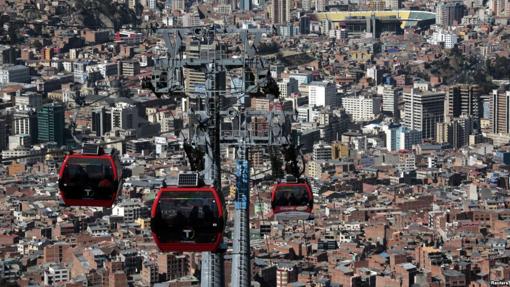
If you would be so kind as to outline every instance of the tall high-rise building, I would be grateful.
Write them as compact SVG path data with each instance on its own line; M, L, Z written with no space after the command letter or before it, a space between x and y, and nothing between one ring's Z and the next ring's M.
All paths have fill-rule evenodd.
M391 10L395 10L399 9L402 5L402 0L385 0L385 8Z
M185 9L185 1L183 0L172 0L172 10L175 11L184 11Z
M353 121L368 121L373 119L379 115L381 111L381 97L354 96L342 98L342 105L347 113L352 116Z
M301 6L302 10L306 11L310 11L312 7L312 0L302 0L301 2Z
M325 144L321 142L314 145L313 146L313 155L312 159L315 161L320 160L331 160L332 158L332 147L329 145Z
M111 131L112 128L111 111L105 108L106 107L101 107L92 111L92 131L95 132L96 136L102 136L107 132Z
M185 68L183 69L184 79L185 77L184 84L185 92L188 93L197 93L205 91L205 85L206 81L205 74L203 71L196 70L191 68Z
M30 108L26 108L22 109L19 108L14 111L13 117L12 128L11 133L14 135L29 135L32 141L36 141L38 138L37 133L38 135L37 115L36 111Z
M465 7L462 2L442 2L437 5L436 10L436 24L445 27L453 26L454 25L460 24L462 19L464 15Z
M309 84L308 94L309 100L309 104L311 107L320 106L334 106L337 104L336 97L336 88L335 84L325 81L319 82L321 81L314 81Z
M183 68L184 80L184 86L186 94L203 95L206 91L207 83L206 74L202 71L190 68ZM215 74L215 80L213 81L212 88L215 90L221 90L225 89L226 85L226 74L223 70ZM195 99L189 102L192 108L197 104ZM220 106L225 103L223 94Z
M382 111L387 113L391 113L391 114L394 118L398 118L400 117L400 113L398 107L398 93L397 89L389 85L385 85L383 89L382 98Z
M481 89L478 85L456 85L454 86L450 86L447 93L447 101L448 103L446 116L454 118L460 117L462 115L467 115L472 116L473 122L473 129L480 129L480 119L482 116Z
M394 151L407 150L411 149L413 145L422 143L422 137L420 131L412 130L397 124L390 124L386 130L386 147L388 151Z
M84 62L74 62L73 65L74 81L79 83L83 84L86 82L87 78L87 74L86 70L87 64Z
M0 48L0 64L14 64L16 63L17 53L16 48L14 47L3 45L1 45Z
M309 34L310 32L310 17L308 16L303 16L300 18L299 27L299 33L302 34Z
M47 142L55 142L59 145L64 145L64 130L65 126L64 115L64 105L55 103L51 103L43 106L37 111L37 126L38 124L37 138L38 142L42 143Z
M289 283L296 282L298 276L297 271L294 267L290 267L284 266L283 267L279 266L276 271L276 287L283 287L288 286Z
M488 6L491 11L493 15L503 17L507 16L508 12L508 7L507 7L509 2L505 0L492 0L488 1Z
M460 148L465 145L469 143L469 135L471 135L473 131L473 121L471 116L463 115L461 117L455 118L442 123L437 123L436 142L441 143L449 143L454 148Z
M292 78L286 78L279 81L277 82L281 97L289 97L292 93L296 93L299 91L298 88L298 82L296 79Z
M138 126L138 117L137 110L136 106L125 103L118 103L112 108L111 115L111 130L120 129L124 130L131 129L136 129Z
M493 133L503 133L507 134L510 133L510 91L494 90L491 96L490 103L490 117L491 129Z
M8 148L8 144L9 144L8 140L7 127L7 121L4 119L0 119L0 150L4 150Z
M322 12L326 11L327 0L316 0L315 3L315 11L318 12Z
M271 17L273 25L274 24L285 24L289 22L290 20L290 0L272 0L271 13Z
M157 8L157 1L155 0L148 0L148 5L150 10L156 10Z
M404 92L404 113L403 122L406 127L417 130L422 132L422 138L427 139L434 139L436 134L436 123L445 121L444 120L445 93L441 92L419 91L413 88L410 92Z
M248 11L252 10L252 4L251 0L240 0L239 6L240 8L240 10L244 11Z

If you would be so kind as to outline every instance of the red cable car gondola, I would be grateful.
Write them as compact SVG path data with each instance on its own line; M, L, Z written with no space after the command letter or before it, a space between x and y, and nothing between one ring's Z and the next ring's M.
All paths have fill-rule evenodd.
M217 250L223 238L223 229L225 224L224 211L221 199L215 188L211 186L199 187L162 187L159 191L154 201L151 212L151 227L153 238L162 252L177 251L183 252L186 251L190 252L213 251Z
M66 206L86 206L111 207L122 187L122 168L119 160L117 150L112 150L111 154L105 154L103 148L93 145L85 145L80 153L66 155L59 172L58 184L61 196Z
M284 183L278 183L273 186L271 200L273 214L276 219L284 220L297 219L310 219L313 207L313 195L310 186L307 182L286 182Z

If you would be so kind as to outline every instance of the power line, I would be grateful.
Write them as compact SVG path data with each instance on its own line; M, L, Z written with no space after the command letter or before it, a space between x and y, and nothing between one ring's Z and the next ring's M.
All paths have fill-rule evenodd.
M34 154L21 156L18 156L6 158L2 158L1 157L0 162L5 162L28 158L40 157L48 155L59 154L72 151L79 150L79 148L74 148L76 149L67 149L53 150L45 152L42 152L38 154ZM120 143L124 143L130 140L133 140L130 138L125 138L125 139L108 142L106 142L94 143L103 146ZM161 132L156 135L154 135L154 137L159 136L170 133L174 132L172 131L164 131L166 132ZM143 125L142 127L139 128L143 128ZM148 126L150 125L145 125Z
M79 110L80 108L87 107L93 104L106 99L109 98L110 98L111 95L109 94L104 96L103 96L97 99L92 100L91 102L85 103L82 105L77 105L73 107L66 108L65 110L67 111L71 111L77 109Z
M69 111L75 109L77 109L76 110L72 116L70 125L71 127L71 135L74 140L77 144L81 144L82 143L80 139L79 140L75 133L77 125L76 121L80 111L80 108L92 105L92 104L100 101L110 96L108 95L103 97L102 97L91 102L87 104L88 103L81 104L80 102L76 107L66 110ZM75 102L78 99L80 98L75 98Z
M35 21L28 21L24 19L16 18L7 22L13 24L36 25L42 25L51 27L62 28L66 28L89 29L106 29L115 30L119 27L105 26L100 25L96 26L92 26L72 24L67 24L63 23L55 24L48 23ZM155 26L149 27L131 26L127 24L125 29L157 32L158 29L173 30L178 30L182 28L163 27ZM185 28L208 28L211 26L205 25L198 25L194 26L190 26Z

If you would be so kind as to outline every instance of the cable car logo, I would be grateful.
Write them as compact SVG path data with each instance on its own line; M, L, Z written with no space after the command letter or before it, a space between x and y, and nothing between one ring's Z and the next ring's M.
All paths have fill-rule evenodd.
M89 198L92 197L93 193L93 190L90 188L86 188L84 189L85 195L88 199Z
M195 234L193 230L189 229L183 229L182 233L183 232L185 236L186 241L187 240L193 240L195 236Z

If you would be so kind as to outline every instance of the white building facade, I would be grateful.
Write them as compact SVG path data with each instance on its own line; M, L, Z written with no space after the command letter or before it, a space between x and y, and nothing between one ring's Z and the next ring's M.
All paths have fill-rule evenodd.
M316 81L310 83L308 88L309 104L311 107L320 106L336 106L336 86L332 83L325 81L322 82Z
M369 121L374 119L381 111L381 99L382 98L378 97L351 96L353 97L348 97L342 98L342 105L347 113L352 116L353 121Z

